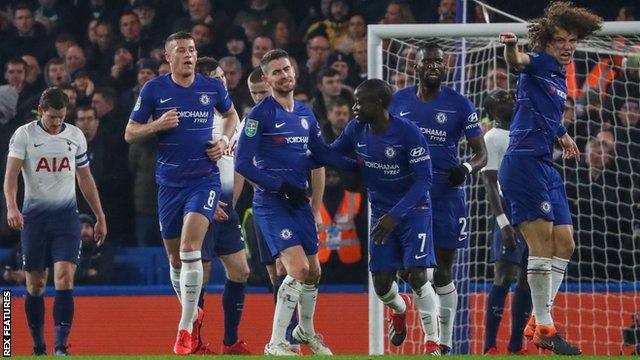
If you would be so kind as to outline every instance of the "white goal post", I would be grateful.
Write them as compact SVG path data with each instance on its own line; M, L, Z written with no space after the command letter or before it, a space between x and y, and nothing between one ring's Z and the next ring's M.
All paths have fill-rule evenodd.
M527 23L507 23L475 24L416 24L394 25L369 25L367 42L368 48L368 79L376 78L391 81L387 78L389 71L385 76L385 70L388 60L383 48L386 39L397 39L401 41L405 39L445 39L455 44L456 52L466 54L466 47L469 41L484 41L495 45L493 51L497 48L501 49L497 36L502 32L514 32L519 38L519 45L526 45ZM369 278L369 355L380 355L385 354L385 339L386 335L385 312L383 305L377 298L373 289L371 275ZM636 22L605 22L597 37L613 37L618 35L635 37L637 39L640 32L640 21ZM466 96L472 96L476 94L465 94L467 71L458 71L456 75L455 88ZM608 42L596 39L589 45L600 54L614 54L615 50L608 50ZM640 276L635 279L634 291L634 298L640 302L639 292ZM461 56L457 61L456 68L466 69L469 64L465 64L465 56ZM635 311L640 311L640 304L635 304ZM636 251L640 251L634 248L633 254L637 255ZM471 228L470 232L479 230ZM480 181L476 186L482 186ZM603 280L607 283L608 277ZM413 83L408 81L408 86Z

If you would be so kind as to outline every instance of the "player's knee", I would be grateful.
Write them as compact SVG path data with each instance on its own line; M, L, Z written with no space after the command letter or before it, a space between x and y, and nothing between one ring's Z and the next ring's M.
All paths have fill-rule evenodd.
M420 268L413 268L408 270L408 277L407 282L411 288L417 291L422 288L427 281L426 269Z
M389 277L383 276L375 276L373 279L374 290L376 293L378 297L382 297L387 294L389 293L393 284L393 279Z
M444 266L442 267L438 267L434 272L433 279L434 277L434 284L437 286L444 286L452 282L452 275L451 270Z
M318 284L320 280L321 275L321 271L320 267L316 267L318 268L310 268L307 276L305 280L306 285L307 284Z
M31 281L27 282L26 286L28 293L32 296L39 296L43 295L45 290L46 284L46 278L44 279L38 279Z
M503 287L510 287L511 285L515 280L513 276L509 276L508 274L500 274L496 273L494 279L494 285L500 286Z
M239 283L245 283L247 280L250 274L250 270L248 264L245 263L240 265L230 268L227 274L227 278L232 281Z
M171 267L175 269L181 269L182 263L180 259L179 255L169 254L168 257Z
M297 266L293 267L290 271L289 275L293 277L297 280L305 283L308 276L310 271L309 266L310 265L306 263L302 263Z
M61 272L54 274L54 285L57 290L65 290L73 288L73 273L68 271L61 271Z

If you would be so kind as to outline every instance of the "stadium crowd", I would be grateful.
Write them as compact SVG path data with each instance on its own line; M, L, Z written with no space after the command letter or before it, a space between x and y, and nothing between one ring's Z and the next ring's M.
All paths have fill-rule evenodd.
M336 139L351 118L354 88L367 77L366 24L439 23L455 22L456 0L405 1L397 0L324 0L319 1L269 0L160 0L81 1L43 0L24 2L4 1L0 7L0 64L4 74L0 92L0 168L4 169L9 139L18 127L35 119L35 107L44 88L59 85L71 99L66 121L79 127L86 136L92 172L96 180L109 227L109 249L100 251L99 260L89 257L78 272L89 283L107 283L112 267L113 248L124 246L161 246L154 175L156 150L155 139L129 146L124 140L124 129L140 90L147 81L170 71L164 59L164 38L181 29L192 33L200 56L215 56L225 74L228 90L238 113L243 118L253 106L246 79L267 51L280 47L291 54L298 78L295 98L311 104L328 143ZM640 264L640 56L640 43L620 38L621 46L638 49L638 57L602 57L586 68L574 67L574 84L565 110L564 123L583 154L579 162L557 159L557 164L563 169L577 232L579 262L570 264L569 277L637 280L639 276L620 264ZM366 283L366 204L361 183L352 175L331 169L326 172L325 213L317 215L322 241L327 244L342 235L331 219L338 213L354 217L359 256L344 257L327 251L322 259L324 283ZM474 76L487 81L469 83L469 93L479 94L496 88L513 89L515 76L501 60L494 67ZM633 2L615 1L616 7L596 1L581 1L609 20L634 20ZM537 15L545 4L496 1L491 4L524 18ZM5 204L0 202L0 247L15 248L21 236L7 227ZM413 84L410 60L403 71L387 75L397 89ZM237 208L242 217L251 206L251 188L246 186ZM482 6L475 6L471 21L484 22L485 16ZM358 202L354 214L346 214L345 199ZM87 204L78 196L80 213L91 213ZM482 104L480 99L473 99L479 109ZM487 119L485 131L491 127Z

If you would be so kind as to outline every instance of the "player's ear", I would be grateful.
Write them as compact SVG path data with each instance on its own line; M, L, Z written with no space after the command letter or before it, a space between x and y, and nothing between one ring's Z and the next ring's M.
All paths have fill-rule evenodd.
M37 111L40 116L42 116L44 113L44 107L43 109L42 105L38 105L37 107Z

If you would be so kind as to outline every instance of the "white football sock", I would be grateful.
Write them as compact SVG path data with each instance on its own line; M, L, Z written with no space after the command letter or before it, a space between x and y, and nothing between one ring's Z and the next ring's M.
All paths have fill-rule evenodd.
M182 311L181 318L179 325L179 329L184 329L191 333L192 331L192 323L194 318L197 314L198 300L202 288L203 274L203 269L200 251L192 251L188 252L180 252L180 256L182 263L182 267L180 277L180 283Z
M552 260L551 266L551 270L552 288L550 300L550 307L552 307L555 299L563 281L566 268L570 260L554 256Z
M436 287L435 291L438 295L440 304L439 313L440 335L440 344L447 345L450 349L452 346L452 338L458 299L457 291L453 282L441 287Z
M426 340L438 343L439 339L437 317L438 298L433 288L429 282L427 282L417 291L413 290L413 296L414 302L422 320L423 328L425 332Z
M290 323L294 310L300 299L302 288L302 283L301 283L289 275L287 275L281 285L278 294L274 316L270 344L277 344L285 340L286 330Z
M304 332L309 335L315 335L314 323L313 323L318 291L317 285L303 284L299 300L298 307L299 324Z
M533 313L535 317L537 325L553 326L553 322L550 311L550 305L552 281L551 276L551 268L552 258L529 256L528 261L527 279L530 287L533 307Z
M170 278L172 286L177 295L179 302L181 302L180 278L181 274L181 269L179 268L174 268L170 263Z
M406 304L403 298L399 295L398 288L399 290L397 283L394 281L389 292L383 296L379 297L382 302L390 308L397 314L403 314L406 310Z

